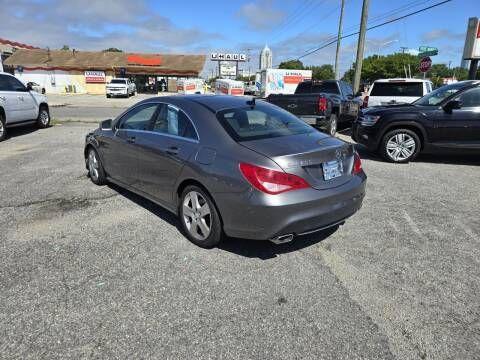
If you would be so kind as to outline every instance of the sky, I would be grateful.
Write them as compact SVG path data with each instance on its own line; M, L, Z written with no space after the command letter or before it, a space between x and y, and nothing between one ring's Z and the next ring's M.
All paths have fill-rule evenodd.
M249 52L252 60L242 66L246 69L256 70L260 51L267 43L272 50L274 66L282 61L297 58L311 49L319 46L337 33L340 8L340 0L239 0L232 1L202 0L155 1L151 0L75 0L0 0L0 37L36 46L57 49L65 45L80 50L101 50L113 46L129 52L196 54L209 54L213 52ZM367 32L366 55L380 54L384 55L398 51L401 47L416 48L423 45L437 47L440 54L432 58L433 62L456 66L460 64L468 17L480 15L479 0L453 0L445 4L427 11ZM369 13L369 27L436 3L442 0L370 0ZM361 13L362 0L345 0L343 34L358 31ZM341 73L349 69L355 56L357 35L342 40L340 63ZM335 44L301 59L307 65L334 64ZM203 75L209 74L215 66L208 56Z

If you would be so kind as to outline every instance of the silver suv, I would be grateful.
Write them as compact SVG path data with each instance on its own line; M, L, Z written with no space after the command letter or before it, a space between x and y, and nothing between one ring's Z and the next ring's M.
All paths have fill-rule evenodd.
M39 128L45 128L49 126L50 120L49 109L46 96L38 93L32 90L31 85L26 86L16 78L8 73L0 72L0 142L6 138L8 128L36 123Z

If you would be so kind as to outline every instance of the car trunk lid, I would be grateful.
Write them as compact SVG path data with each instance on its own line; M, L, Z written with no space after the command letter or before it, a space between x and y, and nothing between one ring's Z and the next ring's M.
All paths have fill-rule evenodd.
M331 188L339 186L349 181L353 175L351 175L354 159L354 153L353 146L336 138L328 136L317 131L312 133L247 141L241 142L242 145L275 161L285 172L297 175L303 178L314 188L319 190ZM325 179L326 172L329 172L328 168L335 164L339 164L337 176L331 179Z

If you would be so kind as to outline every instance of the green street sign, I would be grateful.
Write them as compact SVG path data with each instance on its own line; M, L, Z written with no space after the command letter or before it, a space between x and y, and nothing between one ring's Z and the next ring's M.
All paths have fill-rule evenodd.
M418 54L418 57L435 56L438 55L438 50L431 50L433 51L428 51L422 52Z
M420 46L418 50L419 50L419 52L418 56L420 57L433 56L438 55L438 48L434 47L424 46Z

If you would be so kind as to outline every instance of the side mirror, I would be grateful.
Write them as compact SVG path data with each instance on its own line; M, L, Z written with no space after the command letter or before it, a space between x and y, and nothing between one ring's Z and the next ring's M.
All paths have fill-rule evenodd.
M460 109L462 106L462 102L458 100L451 100L444 105L443 108L445 112L450 113L455 109Z
M101 130L111 130L112 128L112 119L108 119L101 122L100 125Z
M29 91L33 90L32 84L31 83L27 83L26 87L27 91Z

